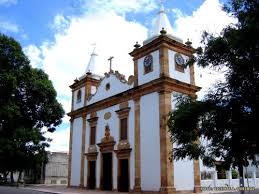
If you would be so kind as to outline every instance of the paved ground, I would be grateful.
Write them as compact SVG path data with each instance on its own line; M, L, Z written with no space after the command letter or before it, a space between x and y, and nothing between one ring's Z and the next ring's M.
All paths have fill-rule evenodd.
M18 188L14 187L0 186L0 194L42 194L46 193L53 194L113 194L114 192L94 191L91 191L83 189L79 189L67 188L64 186L48 186L40 185L40 186L20 187ZM256 190L250 191L245 191L245 194L259 194L259 189ZM240 194L240 192L215 192L213 193L230 194ZM206 194L211 193L213 192L204 192ZM128 194L126 193L121 193L124 194ZM118 192L115 192L116 193L118 194Z
M45 194L47 193L36 191L31 190L20 188L12 187L4 186L0 186L0 194Z
M118 192L100 191L95 191L83 189L68 188L65 186L52 186L54 185L48 186L44 186L40 185L38 186L30 187L30 189L35 189L39 191L44 191L59 194L111 194L115 193L118 194ZM214 193L219 194L240 194L240 191L234 192L214 192L210 191L212 192L203 192L202 194L210 194ZM251 191L245 191L245 194L259 194L259 189ZM123 194L128 194L126 193L120 193ZM183 194L187 194L185 193L180 193Z

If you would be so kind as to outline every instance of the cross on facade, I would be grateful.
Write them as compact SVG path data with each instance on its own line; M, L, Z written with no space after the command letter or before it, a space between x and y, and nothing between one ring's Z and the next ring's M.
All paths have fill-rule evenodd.
M112 59L115 57L111 56L108 60L110 61L110 73L112 69Z

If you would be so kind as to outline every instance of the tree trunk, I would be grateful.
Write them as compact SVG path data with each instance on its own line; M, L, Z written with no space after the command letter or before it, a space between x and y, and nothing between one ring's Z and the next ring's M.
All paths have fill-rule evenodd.
M10 172L6 172L2 175L4 175L4 182L7 183L7 177L9 173Z
M243 170L243 166L242 165L238 167L239 175L239 179L240 189L240 193L243 194L244 194L244 185Z
M17 187L18 187L21 180L20 181L21 177L22 171L19 171L19 173L17 181Z
M23 171L19 171L18 180L17 178L17 183L21 182L22 172Z
M13 172L12 170L10 175L11 181L12 185L14 182Z

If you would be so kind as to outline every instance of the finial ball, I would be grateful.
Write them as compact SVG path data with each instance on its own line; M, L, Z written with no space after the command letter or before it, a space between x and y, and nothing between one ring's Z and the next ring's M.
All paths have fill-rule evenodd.
M142 46L137 42L136 43L134 46L136 49Z
M167 32L163 27L162 30L160 32L161 35L165 35Z

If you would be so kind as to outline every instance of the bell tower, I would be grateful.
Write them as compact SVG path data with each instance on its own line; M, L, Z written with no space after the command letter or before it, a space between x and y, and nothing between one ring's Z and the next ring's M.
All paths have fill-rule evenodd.
M192 56L195 50L191 46L191 42L187 41L185 45L181 39L173 35L173 30L165 11L163 4L161 3L160 9L156 16L154 25L152 30L150 30L150 35L148 39L144 41L142 46L138 43L134 44L135 49L129 54L133 57L134 65L135 86L144 84L151 81L159 78L165 76L185 83L194 85L194 70L193 65L187 66L185 65Z
M144 41L142 46L137 42L134 46L134 50L129 54L133 57L134 65L134 78L135 76L134 85L136 87L148 87L152 82L155 86L155 83L159 82L159 85L156 90L159 96L159 125L160 145L160 193L168 194L173 193L177 190L176 185L176 180L174 167L175 160L169 160L173 145L170 141L170 136L168 133L167 119L169 112L173 111L174 107L173 100L173 93L179 93L190 96L195 99L196 97L196 92L201 89L195 85L194 74L194 68L193 64L187 66L186 64L193 56L195 50L192 48L190 40L184 44L181 39L173 35L173 31L170 23L168 19L163 4L157 14L156 21L148 39ZM191 179L192 185L191 190L199 193L200 183L199 161L190 161L193 168L193 176Z

